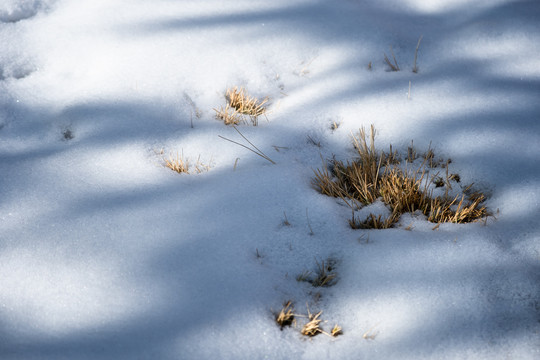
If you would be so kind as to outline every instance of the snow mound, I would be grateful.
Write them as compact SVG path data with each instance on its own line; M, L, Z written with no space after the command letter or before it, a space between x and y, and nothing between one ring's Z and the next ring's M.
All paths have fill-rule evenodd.
M4 0L0 6L0 22L12 23L16 22L33 17L41 11L48 9L52 4L54 0Z

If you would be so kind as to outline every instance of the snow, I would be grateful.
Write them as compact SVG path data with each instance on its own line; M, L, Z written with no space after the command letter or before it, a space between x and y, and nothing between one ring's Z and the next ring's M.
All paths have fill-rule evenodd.
M536 1L363 0L189 1L154 0L0 0L0 359L326 359L330 358L419 359L534 359L540 356L540 165L540 40L540 4ZM412 141L420 152L431 146L437 156L452 159L451 170L489 196L486 204L495 216L484 223L434 225L419 213L404 215L395 228L384 230L352 230L347 223L352 211L341 201L319 194L311 185L313 170L322 166L321 158L352 159L351 134L372 123L378 131L376 146L405 152ZM243 86L253 96L272 99L267 120L261 117L259 126L238 126L241 133L277 164L222 139L218 135L248 145L235 130L214 119L214 109L225 105L223 94L230 86ZM301 317L296 326L280 330L273 315L288 299L294 301L296 314L322 311L324 331L339 323L345 334L333 339L322 334L309 340L300 335ZM211 166L207 173L177 174L164 167L162 158L176 153ZM296 278L305 271L315 272L322 261L335 263L336 285L318 288ZM380 201L356 212L357 216L389 213ZM390 73L383 61L392 48L402 71ZM417 42L422 34L417 75L411 71Z

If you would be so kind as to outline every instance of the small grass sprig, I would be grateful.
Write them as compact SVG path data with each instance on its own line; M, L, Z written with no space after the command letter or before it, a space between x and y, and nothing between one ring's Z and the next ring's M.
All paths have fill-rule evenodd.
M183 150L181 156L177 151L176 156L170 154L168 158L164 157L163 156L164 166L180 174L184 173L186 174L190 174L190 168L192 169L194 168L196 173L201 173L209 170L211 165L203 164L200 159L200 154L194 166L191 166L189 161L186 157L184 159Z
M395 72L400 71L400 68L398 64L392 48L392 46L390 46L390 50L393 60L393 62L391 61L390 60L386 54L385 52L384 55L384 60L389 67L390 67L390 71L394 71Z
M258 100L257 98L250 96L244 88L235 86L235 87L227 89L225 96L227 103L225 108L215 109L217 118L223 121L227 125L237 125L241 122L245 121L244 116L248 117L254 126L258 126L258 117L266 114L269 98L267 97L262 100Z
M328 261L325 265L324 259L320 264L316 259L317 269L316 276L311 282L312 286L317 287L328 287L334 285L336 282L337 273L333 272L334 268Z
M336 337L340 335L343 335L343 331L341 327L337 324L335 324L330 334L332 337Z
M284 304L282 309L280 311L275 317L276 323L280 326L280 330L287 326L291 326L295 321L295 315L293 312L293 305L291 301L289 300Z
M314 287L329 287L335 285L337 281L337 275L334 268L335 260L329 259L325 262L324 260L320 262L315 258L316 264L316 270L312 272L313 271L306 270L296 277L297 282L306 282L310 283Z
M238 125L243 120L241 115L237 110L233 108L228 104L224 107L226 108L220 107L220 109L213 109L216 113L216 118L223 121L225 125Z
M322 311L320 311L316 314L315 315L310 313L309 306L307 310L308 312L308 320L309 320L303 327L301 331L301 334L307 336L312 337L317 335L324 332L321 328L319 324L323 321L318 317L322 314Z
M377 215L371 214L363 221L361 221L355 217L353 212L352 219L349 220L349 224L352 229L387 229L392 227L397 221L400 218L392 215L384 220L381 215Z

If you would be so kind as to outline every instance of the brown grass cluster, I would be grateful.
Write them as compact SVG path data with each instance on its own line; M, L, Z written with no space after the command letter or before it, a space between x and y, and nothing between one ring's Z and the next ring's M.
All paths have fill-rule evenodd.
M316 315L310 312L309 306L307 306L307 315L298 314L294 314L291 300L284 303L284 305L280 312L276 314L275 319L276 322L282 331L285 326L291 326L296 324L296 317L307 318L307 322L301 327L300 333L305 336L312 337L320 334L324 334L331 337L336 337L343 334L342 328L337 323L332 329L330 333L327 332L322 329L321 324L323 321L319 318L323 311L319 311Z
M227 125L236 125L242 122L245 122L245 117L246 115L254 126L258 126L258 117L266 114L269 98L267 97L262 100L258 100L258 99L249 95L244 88L233 87L235 88L229 88L226 92L225 97L227 101L225 108L215 109L217 118L223 121Z
M309 307L307 307L308 316L307 314L308 322L302 327L301 334L305 336L313 337L319 334L324 334L331 337L336 337L343 334L342 328L336 324L332 329L330 333L323 330L321 326L322 320L319 318L323 311L320 311L316 314L312 314L309 309Z
M216 118L222 121L227 125L237 125L244 120L241 114L235 109L230 106L230 104L228 104L224 107L220 107L220 109L214 109L215 112L216 110Z
M320 326L320 323L323 321L319 319L319 317L322 313L322 311L314 315L310 313L308 308L308 317L309 321L304 325L301 331L301 334L307 336L312 337L318 335L319 333L323 333L323 331Z
M316 260L317 268L315 272L307 270L297 276L296 280L300 282L306 282L310 283L314 287L329 287L335 285L337 282L337 274L334 265L336 260L328 260L325 262L324 260L320 262Z
M331 168L323 162L323 168L315 170L314 185L320 192L326 195L343 199L351 208L355 209L362 205L368 205L379 199L389 206L392 212L386 220L372 214L366 219L356 219L353 213L353 218L349 222L352 228L362 228L383 229L391 227L397 222L403 213L420 211L427 216L430 222L439 223L445 222L464 223L476 221L488 215L486 208L483 204L485 197L482 193L476 193L470 196L463 194L452 197L448 195L448 189L444 196L434 197L427 180L429 175L428 166L433 166L434 154L430 149L424 157L423 163L414 171L404 170L398 166L399 155L391 150L388 154L376 151L374 143L375 130L372 125L368 142L365 130L361 128L359 137L353 137L353 142L359 157L353 161L345 162L334 160ZM450 184L451 179L456 181L456 174L449 174L448 169L445 184ZM411 158L414 151L409 148L407 157Z
M312 286L317 287L328 287L334 285L336 282L337 273L333 272L334 269L332 264L328 262L326 264L322 260L320 264L317 260L317 271L316 276L311 282Z
M168 158L164 157L163 156L164 166L178 173L183 173L190 174L194 168L195 173L201 173L209 170L210 166L202 163L200 160L200 155L196 162L192 167L188 159L184 158L183 152L181 156L177 151L176 157L170 154Z
M284 305L280 312L276 315L276 321L277 323L280 327L282 329L286 326L290 326L294 323L295 319L295 316L293 312L292 302L291 301L287 301Z

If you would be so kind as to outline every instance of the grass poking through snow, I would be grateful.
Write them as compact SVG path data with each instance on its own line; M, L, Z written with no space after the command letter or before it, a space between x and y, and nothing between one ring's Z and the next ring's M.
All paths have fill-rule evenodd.
M319 319L319 317L322 313L322 311L314 315L310 313L309 308L308 309L308 316L309 322L306 323L303 327L301 331L301 334L307 336L312 337L317 335L321 333L323 333L323 331L320 326L320 323L323 321Z
M197 160L193 166L190 163L188 159L184 158L183 151L181 155L177 152L175 156L170 154L168 158L164 157L163 156L164 166L180 174L184 173L189 175L193 170L197 173L201 173L209 170L211 165L204 164L200 161L200 155Z
M307 318L307 322L301 327L300 333L305 336L313 337L319 334L324 334L331 337L336 337L343 334L342 328L337 324L333 327L330 333L327 332L322 329L321 324L323 322L320 318L322 310L315 314L312 314L306 302L307 311L307 315L299 314L295 314L293 311L293 306L291 300L285 302L282 309L275 316L275 320L281 330L285 327L296 325L296 317Z
M216 113L216 118L223 121L225 125L238 125L243 119L241 115L237 110L233 108L228 104L224 107L226 108L220 107L219 111L218 109L213 109Z
M393 62L391 61L390 60L386 54L385 52L384 55L384 60L389 67L390 69L390 71L396 71L394 72L400 71L400 68L398 64L392 48L390 45L390 49L393 60Z
M336 283L336 279L337 273L333 272L334 268L331 260L326 262L321 261L320 265L317 260L317 271L316 276L311 282L312 286L317 287L328 287L333 285Z
M429 222L440 223L446 222L457 223L466 223L479 220L489 215L484 204L485 196L477 192L473 197L462 194L450 196L447 190L444 196L434 196L429 179L429 169L440 165L440 161L435 161L435 156L431 148L426 152L423 161L416 170L409 169L410 164L406 163L405 170L399 162L399 155L390 147L389 153L381 152L375 149L375 130L372 125L369 137L365 130L361 129L358 137L353 137L353 142L358 154L357 159L345 162L333 160L331 166L324 162L322 169L316 169L313 184L322 194L343 199L353 210L372 203L379 199L389 206L392 212L390 216L384 219L371 213L366 219L356 219L353 212L353 217L349 222L352 228L357 228L385 229L393 226L404 212L414 212L418 210L428 217ZM450 181L460 179L456 174L449 174L448 169L449 159L446 163L446 179L441 182L450 189ZM417 158L416 151L411 144L407 153L407 159L413 161Z
M296 277L296 280L300 282L306 282L310 283L314 287L329 287L335 285L337 281L337 275L335 272L335 266L336 260L330 259L325 262L324 260L320 262L316 260L316 269L314 272L306 270L301 274Z
M244 88L233 87L235 88L229 88L226 92L225 97L227 101L225 108L215 109L217 119L222 120L227 125L237 125L242 122L245 122L245 117L246 115L254 126L258 126L258 116L265 116L269 99L268 96L262 100L258 100L257 98L250 96Z
M287 326L291 326L294 322L295 320L295 316L293 312L293 306L291 301L287 301L283 306L283 307L279 313L277 314L275 319L277 323L280 327L282 329Z

